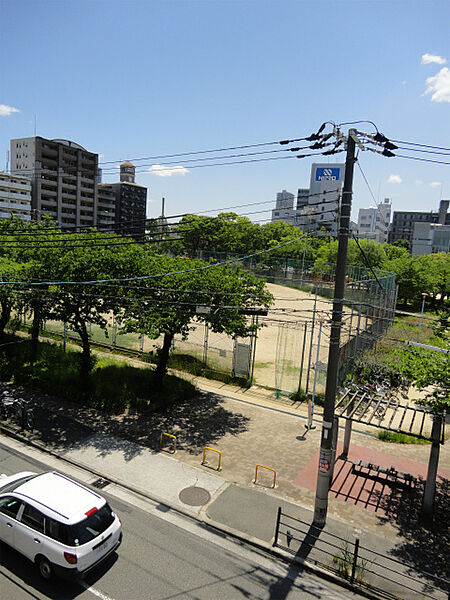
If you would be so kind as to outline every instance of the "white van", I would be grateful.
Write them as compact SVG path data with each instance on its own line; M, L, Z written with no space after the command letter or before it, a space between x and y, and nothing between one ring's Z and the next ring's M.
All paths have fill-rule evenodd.
M102 562L117 549L122 540L121 521L111 509L103 497L80 484L57 472L48 472L40 474L29 472L22 472L11 476L0 478L0 541L4 542L28 558L36 564L42 577L48 580L55 576L76 580L80 579Z

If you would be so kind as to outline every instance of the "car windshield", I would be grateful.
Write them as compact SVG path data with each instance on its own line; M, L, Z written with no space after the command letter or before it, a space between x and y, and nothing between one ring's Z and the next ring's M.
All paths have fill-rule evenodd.
M68 526L69 531L70 545L79 546L84 544L92 540L109 528L114 521L115 516L108 504L105 504L103 507L82 521L74 525Z
M39 476L38 474L34 474L32 475L28 475L18 479L12 482L7 483L2 486L1 483L1 479L0 482L0 492L1 494L5 493L9 493L13 491L25 483Z

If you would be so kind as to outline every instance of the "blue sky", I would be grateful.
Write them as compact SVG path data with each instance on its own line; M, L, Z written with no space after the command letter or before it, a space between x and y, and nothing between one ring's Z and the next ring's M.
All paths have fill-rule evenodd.
M164 0L160 1L110 0L96 1L0 0L0 50L3 58L0 70L0 165L3 169L10 138L34 135L35 114L38 136L73 139L89 150L103 155L101 162L242 145L307 136L327 120L338 122L370 119L386 137L450 148L450 5L448 1L407 0L313 0ZM173 171L145 170L150 164L165 165L165 160L143 161L136 180L149 188L148 216L159 215L162 195L166 198L166 214L195 212L255 202L275 200L276 192L308 185L312 158L191 169L181 157ZM391 197L394 210L437 210L440 198L450 198L450 165L425 163L361 152L359 161L376 199ZM359 171L355 170L353 219L359 207L373 206L373 199ZM118 180L115 168L104 174L104 181ZM421 154L425 157L450 161L450 157ZM267 214L248 215L255 220L267 218Z

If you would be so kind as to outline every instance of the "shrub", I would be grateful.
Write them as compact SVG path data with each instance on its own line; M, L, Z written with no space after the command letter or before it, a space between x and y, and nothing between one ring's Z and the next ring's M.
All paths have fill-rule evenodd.
M194 396L196 392L195 386L174 376L166 376L164 380L164 389L158 393L154 392L153 379L153 370L146 368L139 368L117 361L97 360L97 365L90 375L90 385L88 390L81 391L79 368L79 352L73 351L64 352L62 348L51 343L41 342L38 347L38 360L32 364L28 361L28 345L24 344L12 350L0 354L0 376L2 381L11 380L26 387L30 387L82 404L86 404L111 413L120 414L129 406L138 412L164 407L181 399L186 399Z

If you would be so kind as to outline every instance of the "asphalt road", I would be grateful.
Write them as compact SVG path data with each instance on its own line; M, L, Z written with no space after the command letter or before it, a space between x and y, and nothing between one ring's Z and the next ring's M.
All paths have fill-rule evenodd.
M272 557L210 530L202 524L127 492L114 490L114 496L105 490L101 492L120 516L123 524L124 541L116 554L81 584L56 581L50 584L41 581L34 566L19 554L3 544L0 556L0 600L70 600L74 599L89 600L154 600L185 599L200 600L269 599L278 600L321 599L338 600L354 597L351 593L309 574L299 572L297 567L290 566ZM48 471L46 465L12 451L0 443L0 472L8 474L23 470ZM61 465L61 471L73 476L72 472Z

